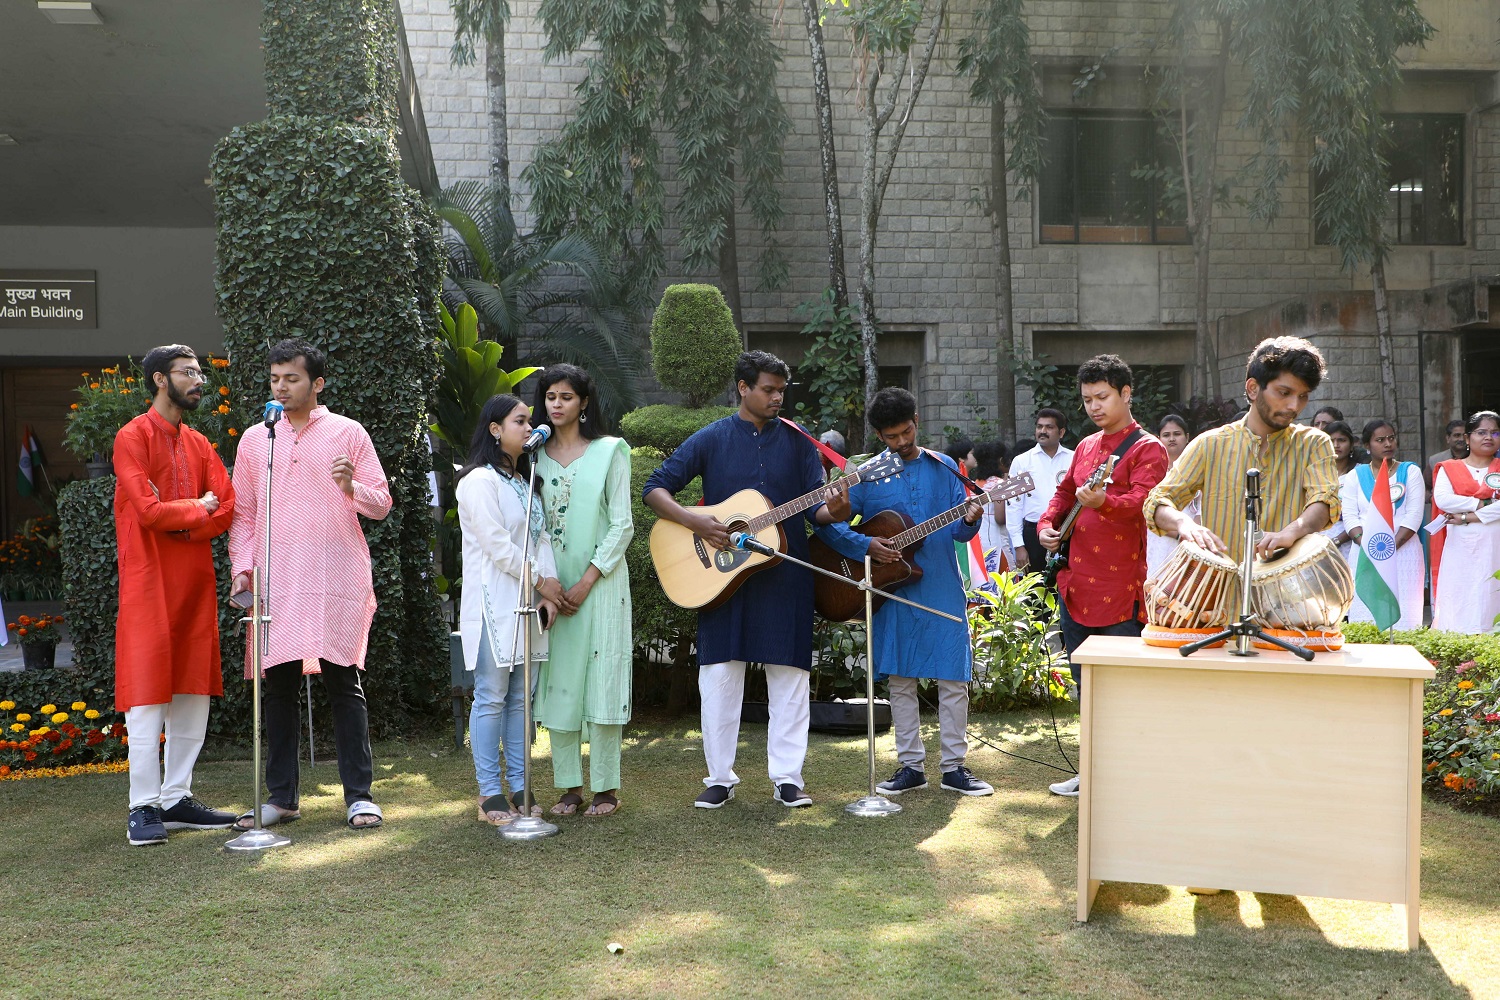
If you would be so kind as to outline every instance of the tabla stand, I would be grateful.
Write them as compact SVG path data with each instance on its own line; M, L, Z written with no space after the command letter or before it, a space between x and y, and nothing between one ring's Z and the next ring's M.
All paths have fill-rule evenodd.
M516 627L511 645L512 657L516 646L516 632L520 633L523 661L523 694L525 747L522 800L522 816L499 828L499 835L506 840L519 841L537 840L556 835L560 831L558 826L532 814L532 748L534 737L532 710L532 647L533 621L540 613L534 605L533 577L530 559L532 544L531 515L535 483L535 471L529 467L526 504L523 512L524 534L520 597L520 605L516 610Z
M263 804L261 798L262 759L261 750L262 681L264 658L268 651L270 617L268 599L270 557L272 464L275 440L275 423L279 415L266 421L269 434L263 508L264 512L262 564L251 568L252 612L240 621L250 623L252 651L253 745L253 791L252 800L253 826L226 843L226 848L238 851L252 851L291 845L292 841L287 836L265 829L262 822Z
M872 561L867 553L864 560L864 578L860 581L855 581L766 545L748 533L736 532L731 535L731 541L736 547L786 560L863 591L865 596L865 615L867 650L866 680L868 785L867 794L845 806L845 812L858 817L875 817L892 815L901 811L902 807L879 793L876 783L874 700L873 597L877 594L958 623L965 621L956 616L901 597L872 586Z
M1246 471L1245 513L1246 517L1245 547L1241 567L1240 617L1219 633L1179 647L1180 655L1185 657L1215 643L1232 638L1236 641L1228 651L1235 656L1256 656L1260 654L1252 645L1253 641L1260 641L1278 647L1294 654L1306 661L1314 659L1313 651L1290 643L1268 634L1260 628L1259 618L1251 609L1251 600L1255 546L1258 539L1259 484L1260 470L1253 468Z

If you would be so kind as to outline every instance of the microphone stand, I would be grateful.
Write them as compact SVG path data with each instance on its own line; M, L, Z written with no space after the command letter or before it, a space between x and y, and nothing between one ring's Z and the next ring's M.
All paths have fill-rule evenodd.
M1255 656L1260 654L1253 648L1252 640L1258 640L1290 652L1306 661L1314 659L1313 651L1293 644L1268 634L1260 628L1258 618L1251 608L1254 549L1258 534L1259 492L1260 470L1253 468L1246 472L1245 510L1246 518L1245 546L1241 567L1240 617L1219 633L1180 647L1178 652L1185 657L1222 640L1233 638L1235 642L1229 653L1238 656Z
M528 463L526 502L523 514L524 535L521 570L520 605L516 610L516 623L511 649L514 657L516 633L520 632L523 670L523 701L525 742L521 817L499 828L500 836L506 840L525 841L541 839L555 835L559 832L558 826L532 814L532 746L533 740L532 697L532 619L539 616L539 609L533 606L534 596L533 590L534 582L530 560L532 545L531 516L535 485L535 464ZM547 439L544 435L538 445Z
M271 507L275 428L280 416L280 410L272 411L266 419L268 437L263 508L261 565L251 568L252 612L240 622L249 623L252 648L253 751L253 793L252 798L253 826L225 844L227 849L239 851L252 851L289 845L293 842L285 835L264 829L262 819L263 804L261 798L262 757L261 752L262 720L262 680L265 656L269 653L269 591L271 556Z
M866 652L868 790L866 795L846 805L844 810L853 816L866 817L886 816L901 812L902 806L879 794L876 783L874 703L873 598L877 594L954 622L965 622L956 616L901 597L872 585L872 562L867 552L864 561L865 570L863 580L857 582L771 547L748 533L731 533L731 541L738 548L777 558L782 558L845 584L856 587L865 594Z

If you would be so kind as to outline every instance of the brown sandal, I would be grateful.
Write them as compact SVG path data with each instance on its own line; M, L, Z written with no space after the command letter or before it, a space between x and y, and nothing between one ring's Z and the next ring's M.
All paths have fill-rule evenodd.
M619 811L620 805L618 797L612 792L603 792L595 794L589 808L585 812L585 816L600 817L612 815ZM606 811L598 811L601 805L611 807Z
M574 792L570 791L562 795L549 811L552 815L563 816L574 815L583 803L581 796Z

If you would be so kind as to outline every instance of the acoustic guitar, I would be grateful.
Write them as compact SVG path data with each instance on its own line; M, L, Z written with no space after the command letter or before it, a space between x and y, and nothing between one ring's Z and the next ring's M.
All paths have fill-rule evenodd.
M957 506L916 525L907 514L892 510L882 511L852 527L856 533L885 539L888 543L902 550L902 560L884 564L872 564L871 585L883 590L891 591L918 581L924 573L914 562L915 555L927 535L962 518L969 503L1003 502L1033 491L1034 483L1029 472L1001 480L980 494L976 494ZM845 583L819 574L815 579L815 610L825 618L834 621L850 621L864 616L865 601L863 592L855 585L864 579L864 561L845 558L815 535L810 544L810 562L853 582ZM873 595L872 606L878 608L885 600L881 595Z
M1055 589L1059 572L1067 567L1071 535L1078 517L1083 509L1082 501L1076 501L1059 528L1060 546L1058 550L1048 555L1043 571L1043 586L1048 589ZM1112 483L1112 473L1119 457L1112 453L1090 476L1084 488L1093 489Z
M718 550L682 524L662 518L653 525L649 540L651 559L665 594L674 604L687 609L712 610L728 600L748 576L778 561L774 557L735 548ZM714 516L730 533L743 532L784 553L787 545L782 522L830 498L847 481L851 486L894 477L904 468L901 459L892 452L883 452L837 480L792 501L775 507L756 489L741 490L720 503L694 508L694 512Z

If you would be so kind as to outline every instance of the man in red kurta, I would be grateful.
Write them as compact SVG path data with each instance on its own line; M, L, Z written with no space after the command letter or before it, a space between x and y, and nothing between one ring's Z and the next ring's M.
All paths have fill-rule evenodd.
M153 348L142 361L145 382L154 394L151 407L117 433L113 458L117 481L114 507L118 549L119 593L116 646L116 708L124 712L128 734L130 785L129 843L135 846L165 842L168 829L211 829L231 826L235 815L206 807L190 794L193 768L205 737L210 695L222 695L216 583L210 539L228 530L234 507L233 489L221 460L203 435L182 423L184 412L200 405L204 377L194 352L184 345Z
M1080 367L1078 377L1084 409L1099 431L1079 442L1067 472L1038 524L1039 541L1051 553L1061 546L1060 528L1076 501L1082 508L1070 536L1067 566L1059 573L1057 586L1063 643L1068 659L1089 635L1141 635L1146 532L1142 509L1147 494L1165 477L1169 462L1165 448L1156 437L1142 431L1131 415L1132 371L1120 357L1107 354L1093 358ZM1134 435L1139 435L1123 450L1108 482L1091 489L1086 485L1093 471ZM1055 794L1077 796L1079 782L1077 776L1050 786ZM1072 667L1075 683L1081 683L1079 668Z

